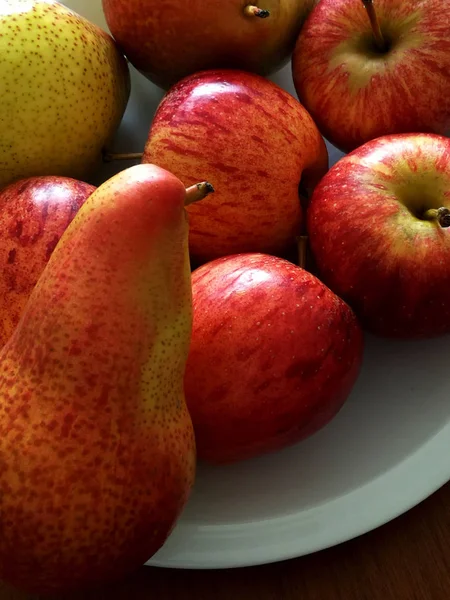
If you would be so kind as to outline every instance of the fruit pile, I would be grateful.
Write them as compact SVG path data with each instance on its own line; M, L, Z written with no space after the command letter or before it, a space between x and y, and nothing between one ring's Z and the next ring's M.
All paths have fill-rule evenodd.
M326 425L342 407L357 380L363 357L363 330L389 338L417 338L450 333L450 138L450 7L441 0L263 0L260 6L240 1L102 0L111 35L54 0L0 0L0 256L3 266L0 282L0 579L34 593L63 592L116 580L142 565L163 545L186 504L194 482L197 458L215 464L239 461L297 443ZM167 90L152 123L139 165L125 168L97 188L89 184L103 161L121 159L108 151L130 98L129 60L145 77ZM300 102L266 77L291 60L293 80ZM329 169L325 138L349 153Z

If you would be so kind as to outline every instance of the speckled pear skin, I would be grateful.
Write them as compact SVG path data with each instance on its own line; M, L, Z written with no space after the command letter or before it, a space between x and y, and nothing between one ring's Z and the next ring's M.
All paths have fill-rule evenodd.
M85 202L61 238L33 292L20 323L0 355L0 578L31 593L61 593L115 580L141 566L159 549L172 529L189 496L195 473L195 446L192 425L184 400L183 379L192 325L192 305L184 186L175 176L153 165L141 165L125 170L106 182Z
M98 27L54 0L0 0L0 188L17 179L37 175L62 175L85 180L100 161L102 148L108 143L120 124L130 94L130 81L127 63L111 36Z

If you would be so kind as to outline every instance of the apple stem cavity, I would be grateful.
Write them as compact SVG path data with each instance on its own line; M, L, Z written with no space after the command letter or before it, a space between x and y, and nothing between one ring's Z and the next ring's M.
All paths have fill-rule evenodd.
M143 153L112 153L104 151L103 154L103 161L107 163L115 161L124 160L131 160L142 159Z
M245 15L248 16L257 17L263 19L267 18L271 15L269 10L260 9L259 7L252 5L247 5L244 10Z
M298 255L298 261L299 267L305 269L306 267L307 253L308 237L303 235L301 236L297 236L296 241L297 241Z
M450 208L442 207L438 209L430 209L425 212L423 216L424 220L430 220L437 221L442 228L446 228L450 227Z
M375 44L377 48L381 53L387 51L387 45L381 30L378 19L373 0L362 0L364 6L367 12L370 22L372 29Z
M186 193L185 206L199 201L203 199L207 196L215 191L213 186L208 182L204 182L198 183L191 186L186 189Z

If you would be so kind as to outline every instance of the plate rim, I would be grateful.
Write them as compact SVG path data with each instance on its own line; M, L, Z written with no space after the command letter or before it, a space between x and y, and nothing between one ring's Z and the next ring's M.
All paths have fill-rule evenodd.
M378 476L340 496L302 511L270 519L234 524L204 525L180 521L164 546L145 564L154 567L198 570L223 569L255 566L293 559L335 546L365 534L387 523L408 511L433 494L450 480L450 462L443 459L450 449L450 421L413 452ZM182 542L179 546L169 543L174 536ZM230 540L234 538L238 543L230 550ZM416 477L417 473L426 473L425 477Z

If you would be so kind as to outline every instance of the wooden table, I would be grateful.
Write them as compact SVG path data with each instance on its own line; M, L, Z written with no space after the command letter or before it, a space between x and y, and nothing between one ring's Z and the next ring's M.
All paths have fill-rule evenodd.
M70 600L278 600L450 600L450 483L430 498L403 516L375 531L337 547L295 560L261 567L223 571L177 571L144 567L121 585L71 597ZM0 600L31 600L31 597L0 586ZM427 476L418 472L417 476Z

